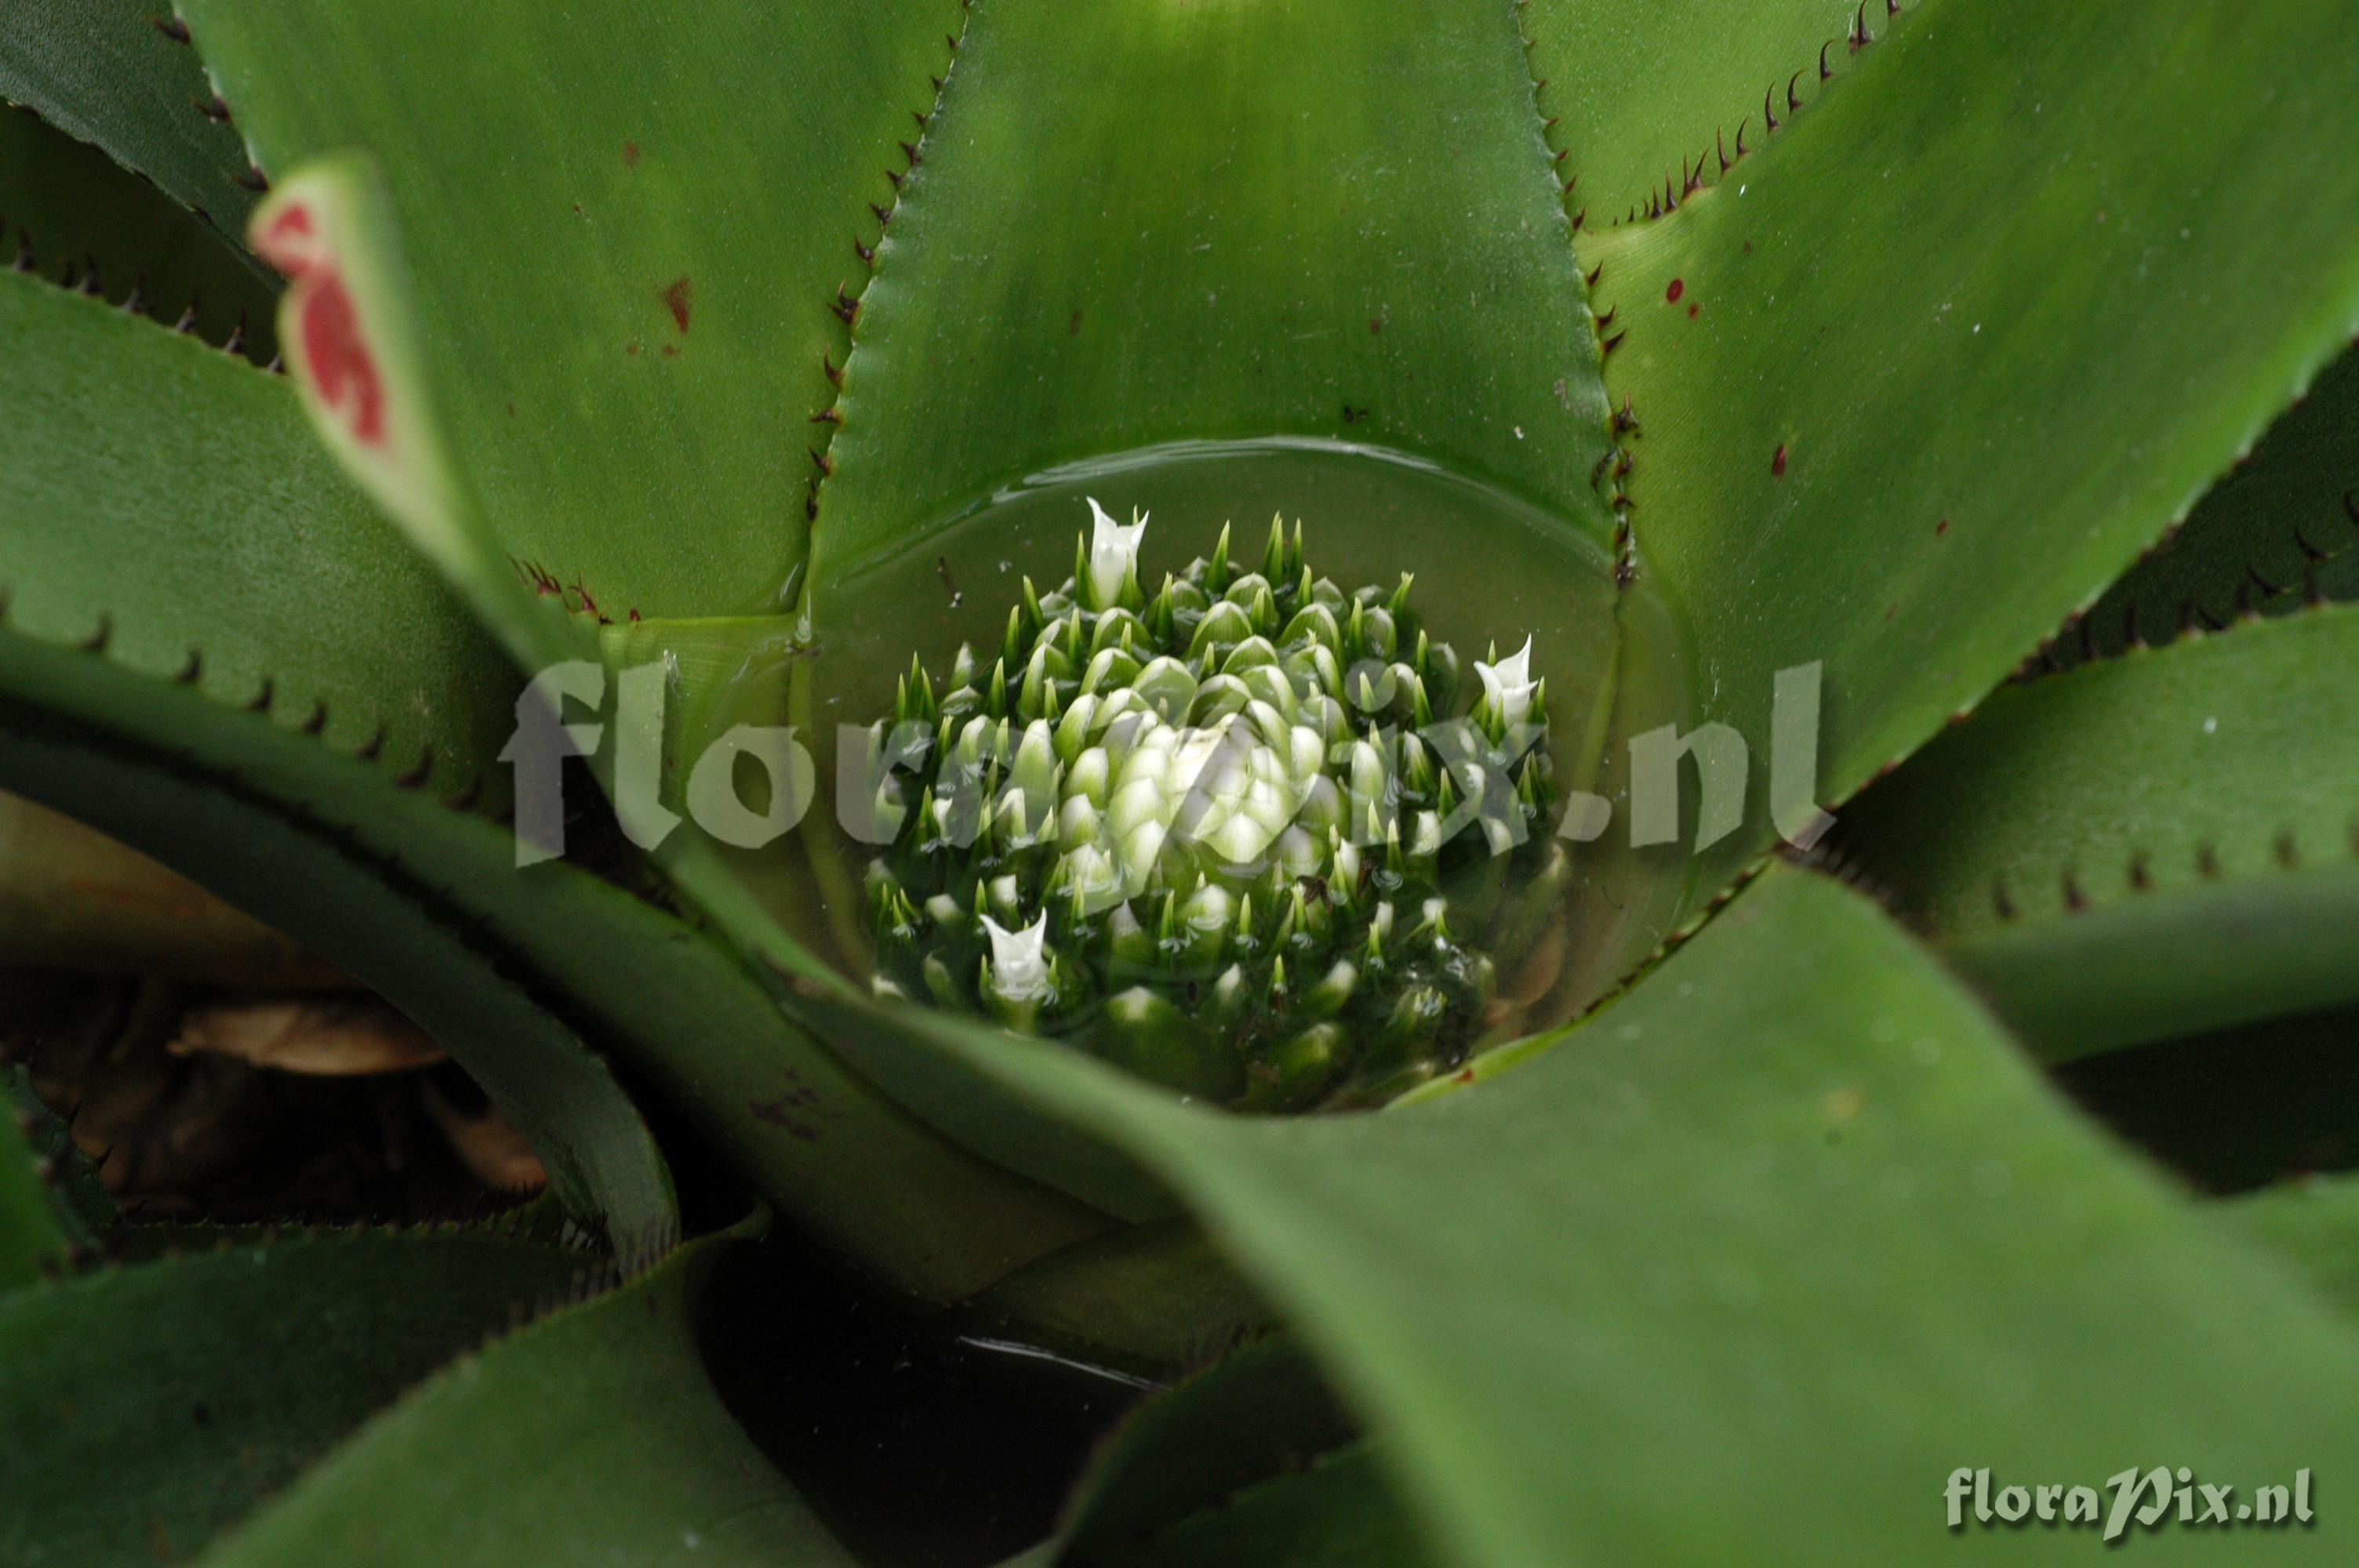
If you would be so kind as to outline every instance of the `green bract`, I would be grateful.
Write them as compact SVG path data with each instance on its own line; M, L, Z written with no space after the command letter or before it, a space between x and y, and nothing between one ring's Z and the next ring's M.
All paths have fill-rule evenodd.
M873 731L871 757L913 764L878 785L873 819L898 827L866 878L876 925L878 992L979 1010L1016 1029L1074 1038L1107 1059L1187 1093L1254 1109L1299 1110L1329 1099L1380 1099L1462 1061L1479 1035L1512 1024L1522 1003L1549 989L1554 965L1527 966L1566 881L1567 856L1550 838L1545 683L1527 678L1529 651L1474 666L1482 689L1460 717L1458 655L1430 639L1410 607L1410 579L1347 594L1307 562L1300 535L1275 520L1257 571L1233 566L1225 527L1213 552L1146 593L1136 568L1144 520L1118 525L1093 503L1096 532L1079 546L1074 576L1043 595L1027 579L995 654L962 647L940 697L920 666L900 683L894 718Z

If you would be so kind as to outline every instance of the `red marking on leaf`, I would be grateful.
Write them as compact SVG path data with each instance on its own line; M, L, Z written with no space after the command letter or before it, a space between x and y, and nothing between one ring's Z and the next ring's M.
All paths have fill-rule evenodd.
M1946 534L1951 523L1949 518L1944 517L1938 522L1935 530L1937 536Z
M255 249L262 258L291 281L304 276L312 266L325 259L317 238L313 213L308 206L296 202L280 211L255 238Z
M1680 300L1684 291L1683 278L1673 278L1668 287L1665 296L1667 302L1675 303Z
M342 411L351 435L364 446L382 446L385 440L384 390L379 372L361 331L357 312L341 276L321 266L306 284L300 308L299 331L305 360L321 399L331 407Z
M687 275L683 275L661 290L661 297L680 333L685 334L689 330L692 301L692 281Z
M623 161L625 168L635 168L639 161L640 150L636 141L625 140L623 150Z
M306 374L321 402L340 414L351 437L364 447L382 447L386 440L386 395L381 373L363 332L359 314L329 246L322 243L316 217L309 205L297 200L276 213L255 241L263 257L293 282L297 305L297 337Z
M662 356L667 358L677 357L679 351L677 345L668 343L662 345L659 351Z
M1772 477L1783 477L1788 466L1788 449L1782 442L1776 449L1771 465Z
M1699 310L1699 305L1693 301L1688 305L1686 314L1690 319L1696 318Z
M275 218L269 226L268 238L276 240L293 235L310 236L313 232L313 223L310 209L299 203L288 206Z

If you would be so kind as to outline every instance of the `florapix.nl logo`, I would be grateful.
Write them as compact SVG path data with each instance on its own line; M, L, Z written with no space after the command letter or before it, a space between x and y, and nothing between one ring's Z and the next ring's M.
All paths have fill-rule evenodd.
M1374 721L1391 709L1390 673L1380 666L1346 672L1344 697L1368 722L1319 737L1320 756L1302 757L1299 736L1274 734L1242 709L1204 724L1175 723L1149 704L1103 706L1085 726L987 724L947 738L941 726L915 720L835 726L832 799L836 826L857 843L890 844L919 805L907 784L929 773L931 818L947 840L964 848L990 827L1023 843L1052 841L1065 825L1047 804L1052 773L1093 752L1118 760L1145 743L1169 754L1152 798L1139 805L1155 832L1117 831L1092 902L1126 897L1165 844L1191 843L1241 867L1267 855L1288 827L1311 826L1364 851L1401 837L1420 850L1479 832L1495 854L1506 854L1540 830L1583 845L1605 838L1617 816L1615 799L1580 789L1561 794L1551 819L1536 823L1516 797L1518 767L1548 737L1534 711L1527 644L1514 656L1474 665L1488 705L1472 715L1407 726ZM819 798L820 766L798 725L735 723L703 740L691 758L668 755L667 711L678 672L657 658L613 671L592 660L567 661L541 669L516 701L516 724L500 755L516 774L516 865L527 867L566 853L568 760L597 762L623 835L650 851L685 827L736 849L762 849L801 826ZM1627 842L1636 849L1677 847L1695 779L1690 852L1702 853L1740 829L1752 795L1753 749L1733 725L1713 720L1685 730L1669 722L1628 737L1625 756ZM1772 696L1767 806L1778 837L1799 849L1816 845L1834 821L1816 802L1823 665L1813 662L1777 671ZM1449 779L1450 811L1404 812L1399 782L1423 772ZM1252 831L1234 827L1247 799ZM1276 770L1264 764L1278 750L1293 753Z

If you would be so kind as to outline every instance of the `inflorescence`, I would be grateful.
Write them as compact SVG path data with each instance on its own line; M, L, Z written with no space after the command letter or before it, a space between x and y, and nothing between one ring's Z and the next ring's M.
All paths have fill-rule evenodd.
M1462 666L1449 645L1430 640L1409 604L1411 580L1346 593L1304 564L1300 532L1274 524L1258 570L1237 568L1225 528L1215 549L1147 594L1136 571L1145 519L1119 524L1091 502L1095 524L1067 582L1042 595L1027 578L996 652L961 648L941 696L918 662L900 682L893 717L871 731L879 855L867 872L878 990L986 1015L1015 1030L1063 1039L1180 1091L1250 1110L1377 1101L1457 1063L1516 1002L1501 997L1500 965L1517 963L1555 913L1567 866L1546 827L1551 791L1543 684L1528 677L1529 648L1473 665L1481 690L1456 719Z

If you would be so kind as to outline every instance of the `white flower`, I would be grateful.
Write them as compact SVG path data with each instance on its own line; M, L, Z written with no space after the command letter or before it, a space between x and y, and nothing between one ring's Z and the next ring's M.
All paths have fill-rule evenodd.
M1118 524L1093 497L1087 499L1094 518L1089 565L1091 582L1099 606L1111 606L1136 561L1139 545L1148 520L1143 514L1130 525Z
M1500 714L1504 723L1511 729L1525 722L1529 715L1532 696L1537 685L1529 677L1528 669L1532 641L1530 636L1516 653L1495 665L1477 660L1473 666L1483 684L1486 697Z
M1002 927L988 914L982 918L991 944L993 989L1007 1000L1023 1001L1045 998L1049 989L1045 950L1047 916L1045 911L1027 927L1013 933Z

